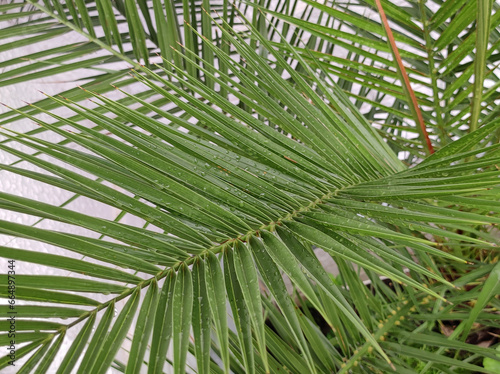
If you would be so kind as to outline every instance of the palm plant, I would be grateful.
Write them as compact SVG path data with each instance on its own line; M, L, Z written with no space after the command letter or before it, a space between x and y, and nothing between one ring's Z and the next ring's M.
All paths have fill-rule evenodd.
M500 361L493 347L472 344L481 331L498 331L500 269L493 225L498 223L498 120L494 118L496 92L481 90L486 76L494 81L496 72L479 68L495 62L497 26L483 3L478 12L445 2L432 16L429 4L418 2L405 9L383 1L396 41L421 48L415 40L430 40L421 53L400 51L408 73L387 57L386 30L374 19L362 27L360 20L375 3L329 5L311 1L241 2L85 1L31 0L0 5L1 19L13 23L1 31L5 37L24 34L22 41L6 40L0 52L76 32L85 40L35 52L23 58L1 62L0 67L11 67L0 79L3 86L86 67L82 86L2 114L1 150L17 159L1 165L3 177L15 174L69 193L70 199L60 206L0 191L1 209L38 218L32 226L1 220L0 233L32 241L34 249L0 246L1 258L45 266L46 274L16 275L17 372L96 373L114 372L287 373L432 373L496 372ZM80 198L117 210L116 219L106 219L72 210L65 205ZM417 131L419 105L436 152L426 156L426 133L416 140L401 137L401 131ZM403 82L430 79L431 93L417 93L417 106L406 99L414 87L402 88L391 80L399 76ZM338 266L338 274L328 274L317 256L320 247ZM477 42L477 62L443 63L455 53L468 56ZM469 95L472 100L469 130L461 130L465 114L455 115L454 109L464 110ZM417 15L444 21L431 31L417 26ZM16 121L24 117L39 126L29 132L16 132ZM35 227L44 220L59 223L58 231ZM341 62L333 52L340 45L351 54ZM377 50L369 56L358 44L368 41ZM458 94L443 111L440 105L449 93ZM430 64L448 69L437 78ZM475 35L475 16L486 19ZM131 216L144 223L142 227L125 222ZM0 358L0 368L9 367L10 356ZM451 24L467 25L464 35ZM2 334L2 345L10 345L8 334ZM386 96L394 99L383 105L376 103ZM409 151L402 162L395 152ZM104 94L118 90L116 100ZM333 20L350 29L344 33ZM286 289L285 278L291 281L292 291ZM0 296L9 298L7 287ZM8 331L5 317L0 323Z
M498 114L498 59L499 23L498 2L488 1L384 1L374 0L325 3L307 0L308 6L318 15L320 22L273 11L269 13L310 34L307 44L296 43L299 53L312 64L319 64L328 73L337 77L338 83L353 100L358 108L366 107L366 117L379 128L379 132L396 152L406 151L404 160L409 164L413 164L432 148L443 146L477 127L478 123L487 122ZM427 146L421 129L422 120L428 132L433 145ZM394 44L386 42L388 25L394 38ZM420 134L420 140L407 136L402 132ZM387 22L382 22L379 12L387 13ZM308 48L314 50L315 61L311 60ZM418 117L416 107L421 107L422 119ZM409 91L415 91L415 102L411 99ZM401 58L390 58L395 53ZM403 80L402 73L408 78Z

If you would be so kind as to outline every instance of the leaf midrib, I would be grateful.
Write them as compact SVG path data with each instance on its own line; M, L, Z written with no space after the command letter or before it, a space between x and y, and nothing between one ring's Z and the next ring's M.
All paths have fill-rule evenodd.
M154 280L159 281L167 276L171 271L175 271L183 265L189 266L198 260L203 260L203 257L210 252L214 254L218 254L228 247L238 241L246 242L251 237L259 234L260 231L265 230L272 232L276 225L281 225L281 222L291 220L299 214L303 212L309 211L315 208L320 204L326 203L327 200L338 194L339 191L351 186L347 186L328 192L319 198L302 207L291 212L267 224L262 225L259 229L251 230L246 233L212 246L202 251L202 252L183 261L180 261L171 267L162 270L152 277L139 283L134 287L128 289L118 296L107 301L84 313L74 321L60 328L57 333L52 334L54 337L83 321L94 313L96 313L119 301L124 299L133 294L136 290L148 287Z

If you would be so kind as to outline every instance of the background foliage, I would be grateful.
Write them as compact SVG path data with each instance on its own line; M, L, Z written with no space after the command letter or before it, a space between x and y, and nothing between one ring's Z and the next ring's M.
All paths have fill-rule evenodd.
M17 275L16 282L19 372L104 373L111 367L117 372L160 372L310 373L438 373L497 372L499 267L495 225L499 222L498 183L498 2L488 1L257 1L253 2L129 0L87 2L83 0L10 1L0 5L1 53L66 35L80 34L81 43L62 42L23 57L0 62L2 87L73 71L82 86L1 114L2 138L0 149L18 158L13 163L1 165L4 179L13 173L71 193L72 197L60 207L0 191L1 209L61 223L60 232L8 221L0 222L0 233L50 245L53 253L2 246L0 256L63 270L67 275ZM83 197L119 210L113 222L66 208L69 202ZM333 259L339 274L328 274L318 258L320 249ZM32 131L17 133L16 122L25 117L37 124ZM122 223L127 215L143 219L143 228ZM74 234L74 227L86 229L87 235ZM7 368L9 357L3 357L0 367ZM3 346L8 344L7 333L0 336ZM389 22L381 23L381 7ZM294 286L288 291L283 277ZM0 323L8 330L5 317Z

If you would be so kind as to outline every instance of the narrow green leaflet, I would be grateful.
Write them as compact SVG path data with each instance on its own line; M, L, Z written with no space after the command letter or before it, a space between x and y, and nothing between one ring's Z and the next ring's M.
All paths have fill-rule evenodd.
M79 317L85 313L86 311L82 309L54 306L45 306L24 304L22 305L16 305L16 310L17 318L74 318ZM6 316L6 313L1 313L2 316Z
M16 286L16 298L20 300L26 300L42 302L58 303L74 305L78 305L95 306L100 304L96 300L86 297L69 293L58 292L20 286ZM7 289L4 290L0 289L0 297L7 298L9 293Z
M173 320L172 316L173 310L173 299L175 279L175 273L171 270L166 276L161 291L156 308L151 345L148 369L148 374L156 373L162 371L165 364L165 359L172 336L173 328Z
M287 236L283 233L280 237L284 242L279 240L276 236L265 231L261 231L261 236L266 249L273 260L290 278L300 290L323 316L325 316L324 310L309 280L301 268L303 264L295 259L288 246L301 246L293 236ZM328 318L325 318L329 323Z
M95 373L100 373L104 374L108 369L121 346L121 343L125 338L131 325L140 300L140 290L138 287L132 294L118 316L102 345L97 360L97 365L94 367Z
M278 268L267 253L262 243L256 238L252 236L249 242L260 273L267 287L268 287L285 317L287 323L296 342L299 346L302 354L305 356L309 370L313 373L317 372L314 364L306 341L302 332L296 312L281 276Z
M482 286L480 293L471 311L468 319L462 322L462 326L460 326L462 330L461 336L463 342L468 336L473 324L475 323L479 315L490 301L494 297L498 296L500 293L500 263L497 263Z
M128 359L126 374L130 374L140 372L144 357L152 330L155 318L154 318L156 310L158 294L158 288L156 280L154 279L149 286L141 305L136 323L132 345L129 355L129 361Z
M80 278L60 276L42 275L31 275L23 274L23 276L16 279L16 286L35 288L43 288L53 290L61 290L78 292L97 293L102 293L106 294L108 293L119 294L127 290L127 288L117 284L102 282ZM0 278L6 277L8 276L0 273Z
M101 317L99 324L94 332L87 349L78 369L77 373L80 374L91 372L96 368L98 364L96 360L101 351L102 346L105 340L115 312L115 304L113 300L111 303L109 303L105 311Z
M50 346L50 341L48 338L47 341L43 343L43 344L26 362L18 371L17 373L19 373L23 374L31 372L34 367L38 364L40 359L45 355Z
M42 344L43 344L44 340L45 339L41 339L26 345L20 348L16 351L16 359L19 359L30 353ZM9 366L12 360L9 355L5 355L0 358L0 369L3 369Z
M316 258L308 255L304 246L296 244L289 247L293 254L299 261L306 270L326 292L345 315L358 329L367 339L382 355L387 361L390 361L368 330L359 319L350 305L346 301ZM296 232L307 240L310 236L304 232L306 230L305 226L298 224L291 225L287 223L287 226L292 232ZM280 229L280 236L287 237L286 231ZM321 248L326 250L326 246ZM349 258L350 260L354 260L354 258Z
M193 296L192 276L190 271L184 263L180 268L176 276L172 302L172 318L173 353L173 368L175 374L183 374L185 370L187 356L189 344L190 330L192 314Z
M193 313L192 324L194 339L195 353L198 373L203 374L210 372L210 346L211 340L210 336L211 332L211 321L209 301L207 293L207 287L205 277L205 263L199 259L194 263L192 272L193 278Z
M39 331L44 330L53 331L61 329L64 325L64 324L56 322L45 320L38 320L20 319L16 319L16 331ZM8 331L11 323L7 320L3 320L5 321L0 321L0 331Z
M243 289L238 280L236 273L234 261L234 254L232 249L227 249L224 253L224 274L227 296L233 315L233 320L237 331L237 335L242 357L242 361L246 371L251 374L255 373L255 361L254 348L252 338L251 320L249 315L249 311L245 302L243 294ZM229 330L229 338L231 341L231 330ZM261 353L262 356L267 353Z
M130 268L138 271L142 271L151 274L159 273L160 269L149 263L136 257L122 253L119 258L110 250L102 246L93 244L83 239L76 238L74 235L39 229L1 220L0 232L7 234L14 234L21 237L34 239L71 250L78 253L125 268Z
M40 361L39 359L39 364L33 373L39 374L40 373L44 373L48 372L49 367L60 349L65 337L65 332L61 332L58 337L52 344L44 356Z
M251 252L247 246L238 241L234 244L234 269L240 285L240 289L244 299L249 316L253 326L253 330L256 337L257 343L266 371L269 371L266 348L265 337L264 321L262 313L261 294L258 276Z
M210 251L206 259L206 263L205 280L207 288L207 294L211 312L216 328L217 337L219 342L219 347L224 365L224 369L226 373L229 373L229 360L228 337L227 312L226 309L226 292L223 274L219 263L219 259L212 253Z
M92 313L80 330L80 332L73 342L59 367L58 366L57 374L71 373L76 363L84 349L90 337L96 318L96 314Z
M30 262L62 269L71 271L95 277L119 281L127 283L133 283L135 284L141 281L142 279L138 277L119 270L96 264L91 264L85 261L57 255L6 247L0 247L0 257Z

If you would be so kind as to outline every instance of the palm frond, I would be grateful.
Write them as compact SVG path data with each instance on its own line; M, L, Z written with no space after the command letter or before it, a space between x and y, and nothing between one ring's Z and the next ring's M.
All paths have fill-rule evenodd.
M382 1L398 50L406 67L411 86L415 91L418 104L423 110L423 118L436 146L443 146L463 134L465 124L473 131L478 120L488 122L495 111L497 98L488 87L486 81L497 82L496 61L498 46L498 13L491 11L499 7L495 1L481 2L481 9L476 10L477 2L453 2L453 4L430 1L408 2L403 6L393 1ZM305 21L299 17L260 7L264 11L296 29L303 36L305 31L314 42L310 44L307 40L294 42L305 59L330 75L342 86L346 85L346 93L368 108L367 114L369 119L379 124L386 118L397 127L388 126L388 121L381 127L381 133L391 141L403 131L412 131L410 127L417 128L407 100L404 94L404 84L399 84L397 59L391 61L388 57L392 49L385 42L386 36L374 1L339 2L325 3L307 0L307 4L324 16L317 22ZM410 151L410 157L419 152L411 142L404 147L399 141L391 143L401 151ZM480 92L488 97L480 107L477 103ZM478 57L473 53L476 42L480 47ZM387 117L388 107L398 111ZM476 25L480 25L480 36L476 31ZM419 141L420 150L426 148ZM482 19L476 21L476 14ZM477 92L473 96L473 87Z
M0 167L4 175L15 174L116 210L116 219L108 219L4 192L0 193L0 208L39 220L59 222L60 231L5 220L0 222L0 233L34 242L37 250L0 246L0 257L48 267L47 275L16 276L16 325L17 359L26 357L19 372L104 373L110 368L123 373L162 373L168 365L177 374L192 370L202 373L336 372L385 373L394 370L406 373L432 368L440 372L485 372L481 359L498 360L495 350L465 342L474 323L499 329L497 314L486 308L498 308L495 236L480 227L498 223L498 148L492 138L500 122L483 117L481 127L446 145L412 169L405 165L332 78L333 67L320 56L325 50L308 51L317 43L327 48L338 37L313 29L307 15L291 17L296 3L278 2L270 20L256 12L248 21L243 3L240 8L203 1L206 13L185 2L126 2L112 3L56 2L33 3L36 20L11 27L48 27L51 33L64 32L46 21L52 19L80 34L112 56L133 66L132 78L123 79L126 70L100 75L80 91L71 91L7 113L1 121L23 118L39 125L41 129L22 133L2 126L0 149L18 160ZM398 8L386 0L383 9L402 29L395 32L396 40L419 51L401 52L406 61L422 61L419 28L413 21L417 8ZM336 9L306 0L308 12L319 8L328 22L337 16L363 39L376 40L384 31L376 20L361 26L362 18L341 4ZM299 25L314 36L306 49L293 46L300 40L277 20ZM462 36L437 26L441 33L435 42L440 52ZM338 277L326 272L319 248L338 266ZM435 16L446 22L457 9L447 2ZM114 100L102 95L117 78L120 99ZM386 68L368 64L376 74L394 70L388 59ZM462 320L448 339L438 332ZM450 22L473 23L468 14L461 13ZM428 74L418 62L410 79ZM135 217L144 227L123 222L124 216ZM129 93L131 83L144 87L140 94ZM53 142L39 135L43 131L59 139ZM9 356L0 359L0 369L9 366ZM55 268L70 272L63 275L49 275ZM181 13L187 24L171 23ZM56 107L72 112L66 116L56 114ZM487 260L467 253L473 250L483 253ZM430 96L421 95L423 101L438 105ZM92 98L91 106L79 102L84 98ZM164 58L153 58L156 47ZM483 290L477 287L489 275ZM2 346L11 343L3 334ZM362 50L353 43L352 53ZM406 109L394 106L398 114Z

